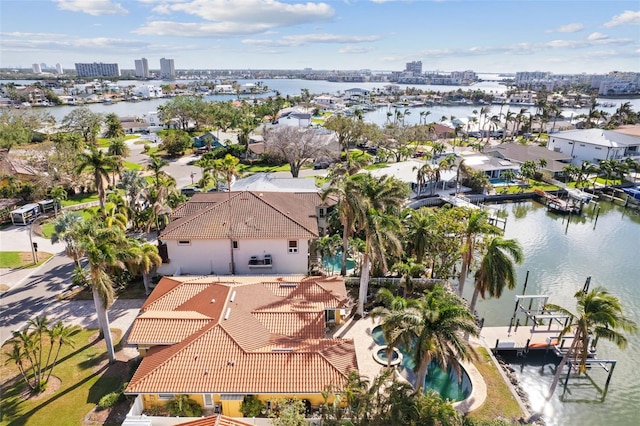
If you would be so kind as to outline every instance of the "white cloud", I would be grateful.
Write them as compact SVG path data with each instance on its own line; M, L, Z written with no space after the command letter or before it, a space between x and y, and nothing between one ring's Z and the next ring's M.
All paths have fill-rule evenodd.
M604 24L604 27L609 28L621 25L630 24L636 24L636 25L640 24L640 11L624 11L622 14L614 16L612 19Z
M338 50L339 53L344 54L362 54L370 52L374 49L370 46L347 46Z
M3 50L12 51L16 50L25 51L66 51L75 53L83 51L90 52L94 52L98 50L102 52L145 51L152 49L152 47L148 42L132 39L126 39L102 37L90 38L79 38L71 35L46 33L32 33L11 32L7 33L0 33L0 45Z
M218 22L223 21L268 24L273 27L294 25L331 19L335 12L327 3L286 3L275 0L235 0L231 3L227 0L194 0L186 2L168 3L164 6L169 10L197 16L208 21Z
M242 43L253 45L278 47L287 46L299 46L314 43L330 43L334 44L353 43L363 43L376 41L381 38L378 36L352 36L329 34L307 34L303 35L284 36L281 40L251 39L242 40Z
M597 32L593 32L595 33L590 34L587 39L590 40L601 40L609 38L607 35Z
M59 9L77 12L82 12L93 16L108 15L127 15L129 12L119 3L115 3L109 0L55 0Z
M548 30L545 32L553 32L568 33L572 33L580 31L584 29L584 25L579 23L569 23L571 24L566 24L559 27L553 30Z
M251 25L234 22L224 22L214 23L210 22L204 23L188 23L168 21L152 21L131 32L146 35L174 36L185 37L227 37L244 36L252 34L261 33L272 27L263 24L255 24Z

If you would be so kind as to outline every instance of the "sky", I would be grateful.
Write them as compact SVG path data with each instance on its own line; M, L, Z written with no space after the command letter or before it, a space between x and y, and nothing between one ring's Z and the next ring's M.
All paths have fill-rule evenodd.
M134 59L148 58L150 70L159 69L159 58L174 58L176 69L291 69L400 71L411 61L423 61L423 71L454 71L471 70L481 73L529 71L548 71L554 73L605 73L616 70L640 72L640 1L592 0L563 0L541 1L516 0L208 0L0 0L0 68L30 68L32 63L60 64L65 68L73 68L76 62L117 62L121 69L134 69Z

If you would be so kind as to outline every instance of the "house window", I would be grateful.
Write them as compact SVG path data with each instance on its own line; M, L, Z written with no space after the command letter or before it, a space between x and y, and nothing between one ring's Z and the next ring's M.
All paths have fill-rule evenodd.
M159 394L158 397L159 400L172 400L174 399L174 395L172 394Z
M324 208L320 208L319 211L319 217L323 218L324 216L325 218L325 210Z
M178 243L179 246L186 246L191 245L191 242L188 240L179 240Z
M328 323L334 323L336 320L336 314L335 310L326 310L325 313L325 321Z
M580 147L585 147L585 144L580 144Z
M233 246L233 249L238 249L238 241L234 241L232 242Z
M595 150L602 150L602 148L600 147L595 147Z
M213 394L204 394L204 403L205 407L213 407L214 404L213 399Z
M288 243L288 252L291 253L297 253L298 251L298 244L297 240L290 240Z

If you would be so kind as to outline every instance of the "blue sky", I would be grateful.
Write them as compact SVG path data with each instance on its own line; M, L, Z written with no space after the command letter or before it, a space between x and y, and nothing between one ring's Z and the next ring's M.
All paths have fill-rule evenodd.
M173 58L177 69L283 69L402 70L408 61L421 60L424 70L472 70L480 72L550 71L554 73L604 73L614 70L640 72L640 1L563 0L543 1L513 0L358 0L301 1L287 0L1 0L0 5L0 67L30 67L32 63L61 64L66 68L73 68L75 62L117 62L122 69L132 69L136 58L147 57L151 69L158 69L160 57Z

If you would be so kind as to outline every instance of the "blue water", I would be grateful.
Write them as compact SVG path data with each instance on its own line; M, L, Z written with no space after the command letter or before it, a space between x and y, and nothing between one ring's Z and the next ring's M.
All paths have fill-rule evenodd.
M341 270L342 258L342 252L338 252L333 256L325 256L322 261L324 268L331 272L338 272ZM355 262L353 259L347 258L347 270L355 269Z
M434 390L438 392L442 398L454 401L460 401L465 399L470 395L472 388L469 377L464 370L462 370L463 376L460 381L455 371L450 366L445 371L436 362L432 361L429 365L425 383L425 390ZM403 355L402 362L402 373L411 383L415 383L417 379L414 372L415 368L412 358L407 350L402 348L398 348ZM377 345L386 345L382 330L380 326L375 326L372 331L372 338ZM386 353L383 358L386 359Z

